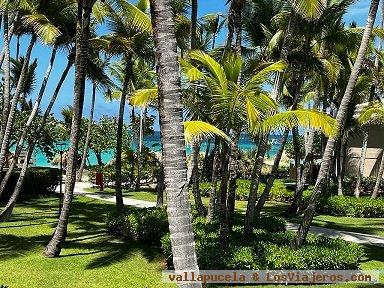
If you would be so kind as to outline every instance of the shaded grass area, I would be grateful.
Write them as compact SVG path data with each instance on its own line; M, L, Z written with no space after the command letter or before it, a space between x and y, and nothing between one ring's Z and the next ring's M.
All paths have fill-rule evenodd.
M125 242L106 235L104 228L104 219L107 212L113 209L115 205L83 197L76 197L73 203L67 240L63 248L60 258L52 259L44 258L42 254L44 247L48 242L56 224L57 212L57 199L53 198L40 199L20 204L15 208L15 212L10 222L0 224L0 263L1 267L0 284L6 284L9 288L54 287L171 287L176 287L161 283L161 272L164 267L164 258L159 249L131 241Z

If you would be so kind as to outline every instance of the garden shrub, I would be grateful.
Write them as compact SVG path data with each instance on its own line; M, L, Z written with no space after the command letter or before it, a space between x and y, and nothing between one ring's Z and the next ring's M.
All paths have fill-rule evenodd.
M108 215L106 221L107 230L109 234L118 236L130 240L134 240L156 245L161 245L161 239L168 231L168 224L167 215L165 209L159 208L148 208L146 209L140 209L128 210L124 216L117 216L113 213Z
M255 227L256 229L260 229L271 232L279 232L286 231L286 223L284 219L272 216L261 216L260 218L256 220Z
M319 212L335 216L348 216L353 217L376 218L380 218L384 217L384 199L380 198L376 199L372 199L369 197L365 197L363 196L358 198L351 196L332 196L322 200L322 204L317 207Z
M363 196L371 196L375 186L376 182L376 177L363 177L361 182L361 186L360 195ZM344 177L343 182L343 194L347 196L354 196L354 193L357 179L353 176L348 176L350 177ZM337 185L333 185L332 189L333 195L337 194ZM381 181L380 190L384 192L384 181Z
M265 230L268 225L264 225L264 229L255 229L252 235L248 237L244 237L243 232L243 227L238 225L234 226L234 230L229 239L229 246L224 252L220 243L219 227L218 223L211 223L207 224L201 219L195 219L193 223L195 235L196 249L200 269L298 269L322 269L329 270L358 269L359 263L363 256L363 251L361 247L356 244L347 242L341 239L332 239L313 235L309 235L305 244L297 250L292 249L290 245L295 233L286 231L274 232ZM172 269L172 254L169 233L162 238L162 248L167 258L168 268Z
M18 200L22 201L39 197L43 195L53 194L60 181L60 170L55 168L32 167L27 170L25 178ZM13 191L19 176L20 170L15 170L12 174L10 179L8 183L3 196L0 200L2 202L6 202L9 198ZM2 171L0 179L4 178L6 171Z

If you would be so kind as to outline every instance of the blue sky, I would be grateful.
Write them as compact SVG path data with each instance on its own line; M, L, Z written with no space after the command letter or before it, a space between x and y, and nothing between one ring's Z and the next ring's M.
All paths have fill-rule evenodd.
M73 98L74 68L71 70L63 86L59 97L53 109L53 113L60 118L60 112L62 108L72 104ZM49 61L51 49L39 43L35 47L32 54L32 59L38 58L38 67L36 72L37 78L35 93L36 94L41 84L42 79ZM57 55L50 79L45 94L45 99L49 99L53 92L64 68L66 64L66 54L61 50ZM350 9L345 18L347 24L353 21L357 22L359 26L363 26L368 12L370 0L361 0L354 4ZM96 120L103 115L108 115L115 116L118 112L118 102L106 102L103 97L102 93L98 92L95 110ZM226 0L199 0L199 17L206 14L219 12L226 13L227 7L225 6ZM91 87L87 82L85 103L84 110L84 116L88 117L91 95ZM21 42L21 54L25 51L29 41L29 37L25 36ZM49 100L44 100L42 106L44 110ZM129 111L126 112L126 121L129 121ZM225 37L224 33L219 38L222 42ZM11 47L16 47L14 38ZM15 53L15 49L12 49L12 57ZM158 130L158 124L155 124L155 130ZM34 99L35 95L31 97Z

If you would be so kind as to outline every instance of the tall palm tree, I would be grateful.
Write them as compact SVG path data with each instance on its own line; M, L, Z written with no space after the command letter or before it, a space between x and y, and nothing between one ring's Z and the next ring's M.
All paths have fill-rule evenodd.
M300 247L307 236L315 211L319 199L326 180L331 161L332 156L335 150L336 139L339 137L340 133L343 129L347 110L352 97L353 90L357 81L365 56L370 40L374 24L379 3L379 0L372 0L371 3L366 26L365 27L361 43L345 92L338 110L336 118L337 122L337 137L330 138L327 143L322 160L322 162L315 188L311 197L307 208L304 213L302 221L294 239L293 244L294 247Z
M383 102L376 101L371 103L362 109L358 118L358 122L362 125L367 126L371 124L376 125L384 126L384 107ZM378 174L376 180L375 186L372 195L373 200L378 197L380 192L380 186L384 171L384 152L383 154L380 163Z
M108 65L108 61L102 60L98 54L100 54L96 51L92 51L88 60L87 74L90 79L92 83L92 94L91 101L90 112L88 120L88 124L82 156L79 168L76 177L77 181L81 182L86 160L88 155L90 141L93 123L94 113L96 98L96 93L97 87L108 91L113 85L111 81L104 71Z
M70 206L72 201L74 188L76 177L77 157L80 129L84 99L86 71L86 62L88 50L88 42L90 34L91 10L96 1L97 0L79 0L78 3L77 24L76 33L76 56L75 61L76 73L74 89L75 91L75 96L73 108L73 114L71 132L70 138L71 144L69 151L66 172L66 181L63 204L58 224L53 234L52 238L44 250L44 255L47 257L58 257L61 251L61 247L65 240L67 232L67 228L70 210Z
M169 0L150 0L151 11L158 65L159 109L162 132L163 154L163 160L167 198L167 210L169 221L169 226L173 256L173 263L176 271L199 271L197 260L191 221L189 198L187 187L186 159L184 143L182 117L181 88L177 50L177 44L174 30L174 22ZM183 284L182 287L202 287L200 283L194 284Z
M146 12L147 8L146 1L139 1L136 6L129 3L124 0L115 0L112 7L108 2L104 6L106 13L107 22L112 32L99 38L104 44L104 48L107 53L114 55L122 55L122 60L124 68L122 79L122 89L118 92L120 99L117 134L115 170L116 179L115 183L116 205L118 213L122 213L124 208L122 193L122 138L126 100L131 90L133 78L133 66L137 58L142 57L147 59L152 57L152 42L150 37L151 29L151 21Z

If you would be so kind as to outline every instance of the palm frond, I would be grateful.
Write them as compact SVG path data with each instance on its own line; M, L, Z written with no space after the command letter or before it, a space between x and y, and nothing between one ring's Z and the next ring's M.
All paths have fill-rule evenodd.
M226 140L226 141L230 141L230 139L223 131L216 127L206 122L202 121L187 121L185 122L184 123L184 131L185 139L186 143L190 143L193 141L201 141L208 138L216 136L218 136Z
M325 9L326 4L324 0L290 0L292 7L295 11L297 13L303 17L304 18L310 20L315 20L319 18L320 18Z
M157 100L158 98L158 90L157 88L153 88L151 89L140 89L135 91L130 98L130 104L137 107L147 107Z
M288 128L293 129L291 128L297 127L308 128L320 131L329 137L335 137L337 130L337 123L335 119L325 113L314 110L292 110L278 113L274 115L268 117L258 126L258 130L264 132L272 131L278 129L282 130ZM256 130L251 132L257 132Z

